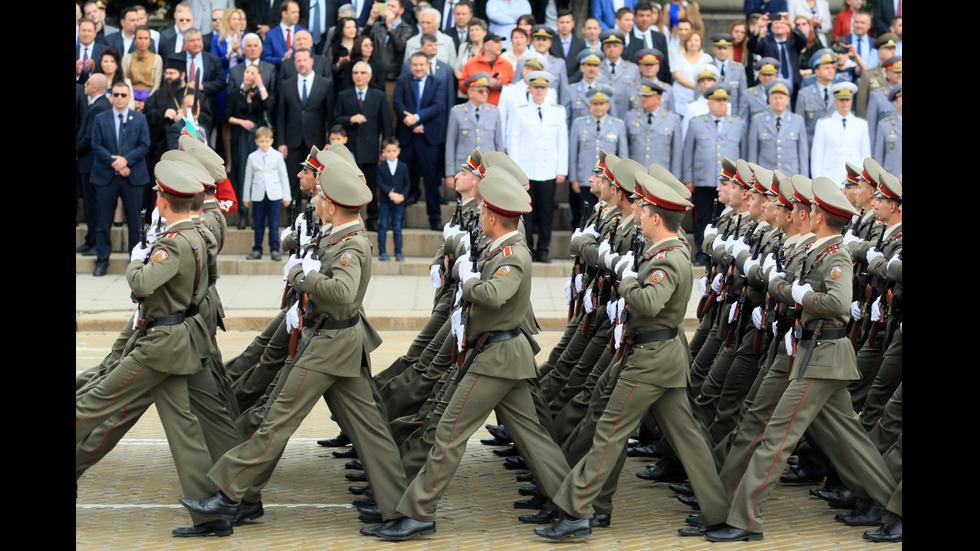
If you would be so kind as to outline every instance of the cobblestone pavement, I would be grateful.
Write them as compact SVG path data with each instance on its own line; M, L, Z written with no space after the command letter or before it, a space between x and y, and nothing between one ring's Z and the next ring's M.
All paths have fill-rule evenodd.
M357 511L350 504L343 460L332 458L330 449L317 446L314 440L336 435L338 430L324 404L319 403L290 442L263 496L265 515L253 523L240 526L230 538L171 538L171 529L189 524L188 514L176 501L181 493L162 428L153 407L110 455L79 479L76 502L76 550L168 550L233 549L238 550L394 548L394 544L358 535ZM552 544L533 535L532 526L519 523L516 517L526 511L513 509L512 502L520 498L514 472L503 469L501 460L477 440L490 436L482 430L474 435L458 472L439 506L436 535L398 544L398 550L483 549L611 549L622 550L735 548L740 549L831 550L868 549L876 546L862 539L863 528L851 528L832 520L837 511L807 494L807 487L776 486L766 506L767 532L762 542L733 544L712 544L700 538L680 538L676 532L692 509L676 501L666 484L652 484L634 477L649 460L629 458L620 479L611 528L594 530L592 537ZM114 333L76 332L76 373L99 362L115 337ZM371 356L376 369L383 368L408 347L414 332L385 331L385 344ZM227 360L243 349L256 333L243 331L220 334L219 343ZM561 334L547 331L538 336L545 356Z

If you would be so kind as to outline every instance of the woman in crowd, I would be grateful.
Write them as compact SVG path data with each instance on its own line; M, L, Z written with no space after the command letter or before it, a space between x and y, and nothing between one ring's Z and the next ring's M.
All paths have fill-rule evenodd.
M244 170L248 155L256 149L255 140L255 129L260 126L272 126L268 115L273 106L269 100L269 92L265 89L261 76L261 68L257 65L250 65L245 70L242 83L238 90L233 90L228 94L225 116L228 129L234 127L237 134L237 150L234 155L228 155L234 158L233 183L237 196L242 198ZM239 202L239 229L244 229L248 215L247 209Z
M861 10L863 4L863 0L843 0L842 10L838 14L834 24L832 37L835 38L851 34L851 23L853 15Z
M665 16L662 16L663 12L660 5L656 3L652 3L652 7L653 19L652 28L665 36L669 36L670 30L669 21L669 17Z
M108 47L103 50L96 62L94 72L98 73L102 73L106 76L107 86L107 95L111 94L111 90L113 85L120 82L124 82L128 84L132 87L132 83L130 79L125 77L122 67L121 59L118 51L114 48ZM135 100L131 94L129 109L135 109Z
M824 47L829 43L827 37L831 30L831 23L828 0L789 0L788 5L788 10L791 19L795 21L801 16L808 20L808 25L818 40L820 45Z
M227 81L230 68L235 66L244 59L241 42L245 27L245 12L236 8L227 8L219 24L219 31L215 33L210 46L210 52L220 58L224 72L225 81ZM232 166L232 161L237 159L231 153L231 141L232 129L230 124L224 124L225 118L227 95L227 91L223 89L216 94L216 122L221 128L220 134L226 155L225 161L227 166Z
M477 17L473 17L468 24L468 33L469 41L460 43L455 63L453 68L457 81L461 78L463 69L467 61L478 54L483 50L484 39L488 31L488 26L485 21ZM463 94L457 89L457 98L461 98L464 102L467 96Z
M697 31L692 31L683 39L681 54L671 61L672 74L675 82L673 91L676 110L681 117L685 117L687 104L694 99L696 84L696 73L702 64L711 63L712 59L703 50L703 35Z
M804 77L811 72L809 61L813 53L824 47L814 32L810 19L802 15L797 15L794 20L795 28L802 32L807 38L807 45L800 57L800 67L801 73Z
M529 34L523 29L516 27L511 31L511 47L506 51L502 53L501 57L513 65L515 70L515 75L522 75L523 60L530 56L532 52L528 47L530 40Z
M160 55L154 53L149 50L151 38L149 30L145 27L138 27L135 32L134 42L136 46L136 52L128 53L123 57L122 64L124 78L132 82L133 88L133 97L136 111L142 112L144 103L151 93L158 89L162 80L163 68L163 61Z
M363 61L372 67L372 76L368 86L384 91L385 87L384 65L381 59L383 52L375 49L372 39L368 36L362 35L355 38L350 53L350 61L344 65L341 79L337 84L337 92L354 87L351 68L359 61Z
M358 32L356 19L350 18L343 18L338 23L327 53L327 57L331 61L334 74L334 82L340 82L345 68L351 61L351 51L354 45L354 41Z

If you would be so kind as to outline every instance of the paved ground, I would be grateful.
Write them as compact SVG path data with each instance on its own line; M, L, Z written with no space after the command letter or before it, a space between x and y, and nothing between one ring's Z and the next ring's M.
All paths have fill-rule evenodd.
M149 550L248 549L335 549L394 548L394 544L360 536L356 510L351 507L343 461L330 456L328 449L315 445L315 439L335 435L338 430L322 402L315 408L288 446L264 494L265 516L254 523L239 527L231 537L179 539L169 535L174 527L187 525L189 517L177 501L181 493L162 428L152 407L115 451L80 478L76 503L76 550L132 549ZM399 550L418 549L703 549L721 546L742 549L868 549L873 545L862 539L863 528L852 528L833 521L834 510L821 501L808 497L805 487L775 487L766 509L768 530L764 541L750 544L711 544L700 538L680 538L676 533L690 509L676 501L665 484L650 484L633 476L648 462L630 457L621 477L611 529L596 529L591 537L554 545L533 535L532 526L519 523L511 503L519 497L513 471L504 470L501 460L477 440L489 436L481 430L474 436L455 479L440 504L436 535L397 545ZM117 334L113 332L76 332L76 373L100 361ZM408 331L383 331L384 344L373 356L375 368L387 365L407 348L415 333ZM227 359L241 351L254 336L253 331L233 331L219 335L219 343ZM549 330L538 337L545 355L560 335Z

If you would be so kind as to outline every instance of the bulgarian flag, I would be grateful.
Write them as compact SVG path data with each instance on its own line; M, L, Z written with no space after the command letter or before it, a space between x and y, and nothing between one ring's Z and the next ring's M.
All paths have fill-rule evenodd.
M199 139L196 127L189 118L185 118L185 126L182 135L188 135L194 137L195 139Z

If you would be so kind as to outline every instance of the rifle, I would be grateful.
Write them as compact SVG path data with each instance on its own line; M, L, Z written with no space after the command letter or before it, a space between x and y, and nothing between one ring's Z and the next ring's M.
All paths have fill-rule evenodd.
M592 312L586 314L583 319L582 328L584 336L589 337L592 330L592 321L599 303L599 297L603 291L605 278L604 269L600 266L599 272L593 283L592 301L593 305ZM614 247L613 240L617 231L621 216L615 216L605 237L612 251Z
M464 298L461 298L460 306L462 311L461 314L459 331L464 332L463 345L463 351L458 354L459 365L462 367L468 347L466 333L466 328L469 321L472 304ZM471 220L468 229L471 245L469 253L469 259L472 263L472 269L474 273L478 273L478 245L479 235L477 225ZM454 345L453 349L454 353L459 349ZM463 377L461 372L460 377Z
M703 297L705 306L704 311L710 311L714 305L718 296L719 292L709 288L717 273L717 266L713 265L712 272L708 281L709 290L705 297ZM742 218L739 214L736 214L737 218L734 228L734 234L738 235L739 230ZM730 220L722 237L723 240L727 240L731 234L731 224ZM721 308L716 308L715 324L720 321L720 314ZM721 281L722 287L730 273ZM730 264L728 272L731 271L732 265Z
M290 334L289 353L291 357L295 357L298 343L305 324L304 321L305 314L312 313L313 304L310 302L308 293L304 292L299 297L299 310L300 314L297 328ZM306 249L312 252L311 259L318 260L317 248L319 241L319 235L322 229L322 221L312 211L312 217L310 216L311 212L310 205L308 205L305 220L305 233L310 236L310 240ZM299 244L299 234L297 240L297 251L305 255L305 252ZM315 221L311 219L315 217Z
M147 235L151 225L151 220L147 216L147 209L142 209L140 215L141 223L141 241L140 239L141 248L144 249L147 247ZM138 304L140 303L140 299L131 290L131 301ZM144 265L146 261L144 258Z
M855 219L859 222L863 217L865 213L865 207L862 205L860 213L857 217L852 217L848 222L843 228L840 235L846 235L846 233L854 227Z
M744 282L737 300L732 307L735 309L731 322L729 326L724 345L726 348L731 346L737 330L740 326L741 318L741 312L747 299L748 283L748 279L743 273ZM752 237L760 222L757 220L743 238L743 242L751 247L752 243ZM762 237L760 234L755 250L752 255L753 260L757 259L762 241ZM731 271L734 272L734 266L736 262L734 254L731 260ZM731 284L734 285L734 279Z
M719 286L720 291L716 295L716 297L720 297L721 303L726 300L733 282L732 277L734 273L735 258L733 256L730 260L727 268ZM721 319L721 312L723 308L720 307L716 309L715 323L720 323ZM739 236L739 228L741 224L742 218L740 215L736 225L734 236ZM747 232L749 236L754 227Z
M633 260L631 268L634 272L638 272L641 259L645 243L642 234L641 226L637 224L634 226L631 238L630 251L633 255ZM628 310L624 310L619 313L619 321L624 325L628 317ZM610 342L610 352L615 353L616 342L615 333ZM618 357L622 356L622 346L621 348ZM609 300L613 300L612 295Z
M801 320L802 316L802 306L797 303L794 307L793 336L792 353L789 358L788 373L792 372L793 365L797 352L797 346L803 335L803 329ZM812 249L807 252L802 261L800 267L800 273L799 277L796 281L801 282L805 282L805 275L804 270L808 259L815 249Z
M872 282L869 275L869 279L866 285L866 295L870 298L866 304L866 311L870 312L870 310L873 306L874 302L879 298L880 294L876 292L877 289L872 290ZM868 332L868 345L875 346L877 335L881 322L880 317L878 321L873 321ZM875 248L877 251L881 252L886 228L888 224L882 223L882 230ZM872 294L875 298L871 298Z
M849 337L853 346L856 346L859 340L861 328L865 321L869 310L878 297L878 290L872 286L870 275L867 271L867 265L865 268L861 273L861 277L865 280L864 293L863 291L864 301L861 308L862 315L860 320L855 320ZM876 340L879 322L872 323L867 335L868 343L873 346ZM881 251L885 232L887 224L882 222L882 228L875 250ZM855 265L859 265L861 261L855 261Z
M696 315L699 320L702 319L706 309L710 309L710 303L707 302L708 292L706 292L705 295L700 298L696 311ZM713 217L711 223L712 226L716 227L720 220L720 213L717 211L718 199L716 196L713 201L712 209ZM706 275L708 284L709 286L714 277L716 268L715 264L711 263L710 270L706 270ZM726 224L726 238L728 228Z
M584 280L586 268L582 262L580 256L576 256L573 261L572 278L572 285L574 290L575 282L581 274L583 278L583 290L574 292L576 293L569 305L569 321L580 312L583 306L584 292ZM595 211L587 222L585 216L580 217L580 222L579 231L583 230L586 226L594 223L598 218L600 211Z
M287 298L289 290L291 286L288 280L285 283L280 305L280 309L285 308L288 300ZM295 222L295 202L290 205L289 227L292 228ZM299 239L297 238L292 249L291 250L290 255L296 255L299 259Z
M766 326L769 322L770 315L774 318L774 314L775 302L774 297L770 297L767 285L767 289L763 303L763 328L757 331L753 347L753 353L757 355L761 353L766 335ZM776 246L773 250L773 255L776 262L776 269L781 272L780 247ZM778 242L784 232L782 229L777 229L770 239L770 242ZM758 250L752 259L757 259L759 252Z

